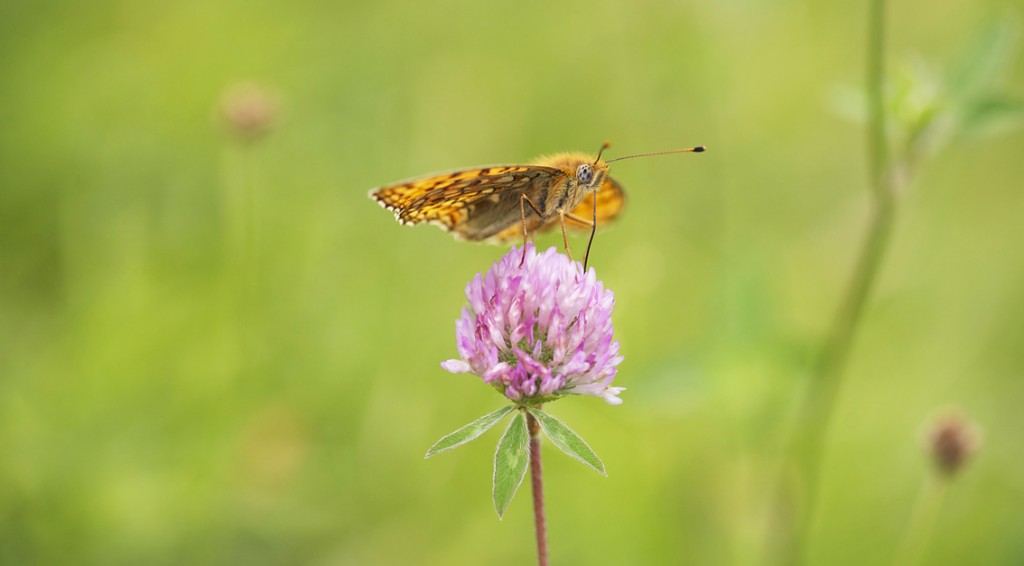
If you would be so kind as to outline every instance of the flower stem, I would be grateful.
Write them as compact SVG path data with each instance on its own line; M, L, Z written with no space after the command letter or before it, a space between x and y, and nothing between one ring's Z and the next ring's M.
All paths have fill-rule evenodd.
M804 407L812 435L820 437L828 422L841 380L852 341L887 249L895 211L895 179L889 172L889 149L886 134L886 116L884 104L885 0L872 0L869 9L867 72L867 84L870 119L867 143L868 149L868 171L873 195L871 224L843 303L837 315L815 372L810 394Z
M261 303L258 296L259 289L257 225L257 156L251 146L234 144L226 149L223 164L224 191L223 198L224 216L223 220L224 290L227 296L223 304L232 326L234 345L240 353L238 371L245 376L253 370L252 362L258 349L258 329L257 309Z
M534 512L538 562L539 566L549 566L545 513L543 499L543 488L541 454L541 446L540 427L538 422L530 413L526 411L529 433L530 431L530 462Z
M842 382L843 373L856 330L864 313L864 307L877 279L877 275L887 250L893 223L895 210L892 192L887 186L876 200L870 227L844 302L838 313L831 332L813 376L803 405L799 424L800 434L805 436L799 446L804 462L801 472L805 485L807 506L805 516L809 517L813 510L813 504L816 493L822 456L823 441L829 430L831 417Z
M875 194L881 197L886 191L886 179L888 175L889 159L884 93L885 77L885 49L886 43L885 0L872 0L869 9L868 38L867 77L869 116L870 121L868 136L870 181Z
M869 3L866 77L870 118L867 140L869 182L873 198L871 222L846 294L812 375L798 417L796 437L791 455L798 463L798 480L802 482L802 493L794 519L795 537L785 562L798 563L804 560L819 486L824 440L828 434L831 417L842 383L843 374L854 337L887 251L896 210L896 196L900 179L891 172L884 99L885 65L885 0L873 0Z
M923 485L915 503L909 523L898 553L894 562L895 566L914 566L922 562L935 524L941 510L947 489L948 483L945 478L933 478L928 479Z

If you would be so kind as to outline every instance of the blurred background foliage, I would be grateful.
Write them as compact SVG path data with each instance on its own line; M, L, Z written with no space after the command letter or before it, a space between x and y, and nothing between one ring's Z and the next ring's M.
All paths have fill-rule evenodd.
M758 564L772 561L771 494L803 387L847 284L865 230L869 200L863 108L866 13L859 3L797 2L339 2L95 2L3 2L0 23L0 560L5 563L524 564L534 560L529 499L521 494L500 522L488 497L495 431L456 452L423 462L423 453L439 436L503 404L489 387L438 367L455 353L454 326L466 281L504 253L499 247L458 243L434 227L403 228L365 196L369 187L459 166L512 162L614 142L610 156L706 143L709 153L625 161L612 169L631 197L627 214L596 239L591 263L617 297L616 330L625 358L616 384L629 388L620 407L577 398L547 407L591 442L610 473L602 478L548 447L545 465L552 555L557 564ZM807 557L817 564L887 564L904 544L918 494L933 474L922 446L926 424L943 407L958 407L984 429L984 446L949 488L925 553L926 564L1024 563L1024 284L1021 101L1024 90L1017 0L905 1L889 6L889 103L894 151L913 162L888 256L855 340L826 445Z

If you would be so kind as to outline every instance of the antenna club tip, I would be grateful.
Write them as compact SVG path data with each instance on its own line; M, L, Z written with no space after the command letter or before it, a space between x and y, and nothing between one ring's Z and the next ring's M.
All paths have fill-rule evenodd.
M698 153L707 151L706 150L706 146L698 146L694 147L693 152Z

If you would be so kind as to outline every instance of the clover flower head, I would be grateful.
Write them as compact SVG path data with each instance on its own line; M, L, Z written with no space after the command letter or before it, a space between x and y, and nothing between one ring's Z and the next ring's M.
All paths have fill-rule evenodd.
M453 373L473 373L518 404L538 404L571 394L595 395L612 404L621 404L619 394L624 388L610 386L622 358L619 354L619 343L613 340L612 312L615 298L597 279L593 268L584 273L582 266L561 254L553 247L539 254L531 243L527 243L524 251L514 247L483 275L478 274L467 284L466 293L469 303L456 322L457 347L461 358L444 361L441 367Z

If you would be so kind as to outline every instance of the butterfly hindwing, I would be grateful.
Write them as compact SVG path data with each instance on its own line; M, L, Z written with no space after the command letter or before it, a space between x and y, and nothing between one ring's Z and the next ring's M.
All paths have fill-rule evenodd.
M596 193L597 219L597 226L600 227L617 218L623 211L626 199L623 187L616 181L607 175ZM588 192L584 198L576 208L571 211L573 216L586 220L588 224L582 224L571 219L567 219L566 223L568 227L579 229L589 229L594 216L594 202L595 196L593 192ZM557 222L549 222L544 229L550 229L557 225Z

